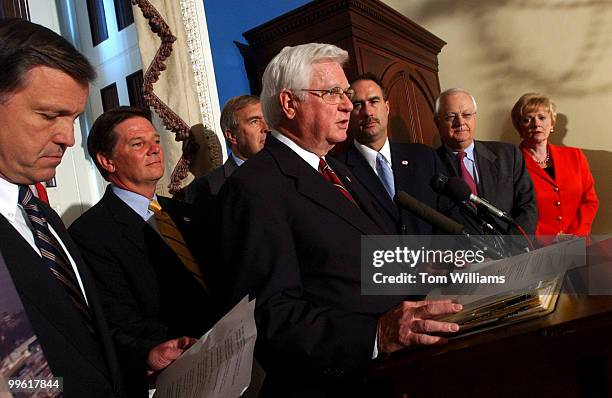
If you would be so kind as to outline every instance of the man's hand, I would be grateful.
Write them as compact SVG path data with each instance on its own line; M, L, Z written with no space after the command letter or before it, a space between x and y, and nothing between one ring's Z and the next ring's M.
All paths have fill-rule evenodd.
M179 338L170 340L162 343L152 348L149 353L147 361L149 377L152 374L161 370L168 366L197 341L195 338L183 336Z
M458 324L438 321L430 319L437 316L456 313L462 310L462 306L449 300L439 301L405 301L386 313L379 319L378 328L378 352L390 353L412 345L425 345L442 344L446 342L445 338L438 336L433 336L429 333L443 333L456 332L460 329Z

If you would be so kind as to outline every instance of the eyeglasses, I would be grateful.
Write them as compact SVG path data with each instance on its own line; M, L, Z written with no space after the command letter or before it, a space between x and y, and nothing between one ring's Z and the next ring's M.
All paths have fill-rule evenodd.
M322 98L325 103L332 105L336 105L343 101L345 96L351 101L355 93L353 89L347 89L345 90L339 87L334 87L326 90L320 89L300 89L297 91L305 91Z
M460 113L462 114L456 113L450 113L444 116L444 120L449 123L453 122L460 117L465 120L468 121L472 119L476 114L476 112L471 112L473 113Z

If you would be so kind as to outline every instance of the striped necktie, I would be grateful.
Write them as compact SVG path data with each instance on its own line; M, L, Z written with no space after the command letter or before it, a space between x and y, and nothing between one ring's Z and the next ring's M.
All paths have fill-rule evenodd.
M348 199L354 204L357 205L356 201L339 179L335 172L331 168L327 163L324 158L320 157L319 168L323 177L331 183L336 188Z
M20 186L19 191L18 200L27 214L33 234L35 243L40 250L42 262L65 289L70 299L82 316L86 326L92 333L95 333L93 318L89 307L82 291L79 286L75 272L65 252L62 247L49 229L46 218L33 198L33 195L28 186Z
M202 273L190 250L187 246L185 240L168 213L164 211L157 200L152 200L150 203L148 208L154 213L158 230L166 242L180 259L187 269L204 289L207 290Z

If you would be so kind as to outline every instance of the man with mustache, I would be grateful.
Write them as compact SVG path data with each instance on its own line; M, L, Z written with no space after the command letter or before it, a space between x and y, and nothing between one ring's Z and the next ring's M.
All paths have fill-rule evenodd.
M456 313L462 306L446 301L424 302L407 302L396 296L361 296L361 235L393 233L382 222L369 194L341 163L327 155L334 145L345 140L350 117L352 93L342 67L348 59L348 53L334 45L312 43L285 48L268 65L263 75L261 96L263 113L272 130L263 149L232 174L220 191L222 268L228 282L228 305L235 303L248 293L257 300L255 314L258 331L256 355L267 373L260 397L313 397L358 396L363 393L363 376L368 365L378 354L389 353L411 345L439 344L445 341L435 333L458 331L458 325L432 320L436 314Z
M431 177L443 168L434 150L422 144L406 144L390 142L388 136L388 122L390 105L381 82L374 74L367 73L353 80L350 88L355 91L352 100L353 108L350 121L349 129L354 139L353 145L337 156L375 199L377 204L382 208L381 214L385 221L394 226L396 234L419 234L430 235L434 233L433 226L395 205L393 199L396 192L405 191L420 201L433 208L438 208L438 196L429 185Z
M478 141L474 139L477 116L477 106L474 97L465 90L458 88L451 88L441 93L435 103L435 119L443 145L438 148L437 153L445 166L447 175L460 176L469 186L473 194L485 199L498 208L509 214L523 229L527 234L534 235L537 221L537 211L534 187L530 177L526 170L525 161L519 149L513 144L491 141ZM510 233L518 233L500 220L499 224ZM472 229L469 217L465 216L461 223ZM481 233L477 228L470 232Z
M240 95L232 98L226 102L221 112L220 125L227 143L231 150L231 154L223 165L205 176L198 178L185 189L185 201L189 203L198 203L200 199L217 195L221 187L227 178L248 159L262 149L269 131L262 114L260 101L259 97L251 95Z
M163 153L159 134L151 122L150 109L124 106L103 113L94 123L87 140L88 152L103 177L110 182L102 199L73 223L68 230L91 269L102 298L102 303L117 346L126 387L132 394L147 395L144 375L147 353L152 347L166 340L186 336L198 338L211 326L213 314L205 280L197 260L201 243L195 244L196 228L192 221L191 205L155 195L156 184L164 174Z

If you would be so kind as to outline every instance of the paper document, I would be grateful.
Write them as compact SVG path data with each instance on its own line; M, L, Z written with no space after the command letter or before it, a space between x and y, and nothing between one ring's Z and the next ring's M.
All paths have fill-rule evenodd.
M246 296L194 345L160 374L157 379L157 388L154 398L237 398L249 387L252 367L254 347L257 334L254 317L255 299L249 303Z
M472 283L472 284L451 285L436 289L428 294L427 299L453 299L464 305L491 296L502 294L522 293L541 287L542 282L549 281L564 275L567 270L586 265L586 261L584 237L562 242L527 253L507 258L472 265L463 272L474 273L481 275L505 275L505 283L501 285Z

